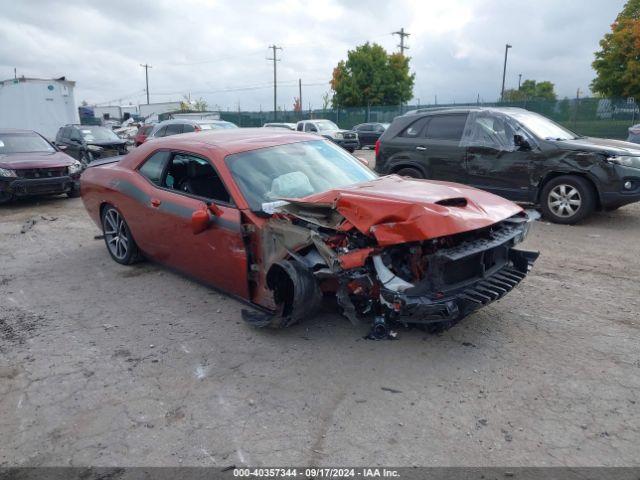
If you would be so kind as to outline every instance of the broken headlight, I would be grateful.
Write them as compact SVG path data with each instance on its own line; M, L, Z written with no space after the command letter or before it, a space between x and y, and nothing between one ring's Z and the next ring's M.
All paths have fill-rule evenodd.
M17 175L15 171L10 169L0 168L0 177L16 177Z
M77 161L72 164L72 165L68 167L68 173L72 175L73 174L80 172L82 169L82 164L79 162Z
M612 156L607 158L607 161L611 163L617 164L622 166L640 169L640 157L636 156Z

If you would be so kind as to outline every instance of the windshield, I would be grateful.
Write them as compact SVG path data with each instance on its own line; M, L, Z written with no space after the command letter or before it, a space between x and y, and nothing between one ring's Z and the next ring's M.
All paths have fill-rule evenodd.
M275 146L226 156L226 162L234 179L253 211L262 211L262 204L286 198L298 198L374 179L376 175L341 148L323 140L319 140Z
M95 126L83 126L79 129L84 140L88 142L98 142L119 141L120 139L113 131L107 128Z
M317 127L319 131L328 131L339 130L339 127L334 123L330 121L326 120L321 120L323 121L314 121L314 123Z
M509 115L516 119L519 123L532 133L539 138L546 140L570 140L579 138L579 136L558 124L543 116L533 112L509 112Z
M24 153L43 152L55 152L55 150L46 140L36 133L24 132L26 133L0 133L0 154Z

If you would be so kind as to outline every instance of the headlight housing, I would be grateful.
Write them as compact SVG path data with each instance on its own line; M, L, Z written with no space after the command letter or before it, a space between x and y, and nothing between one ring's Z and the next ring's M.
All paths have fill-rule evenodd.
M617 164L622 166L640 169L640 157L636 156L612 156L607 158L607 161L611 163Z
M344 134L341 132L335 132L334 134L334 138L338 139L342 139L344 138Z
M15 171L10 169L8 169L0 168L0 177L17 177L17 175Z
M82 164L79 162L77 161L72 164L72 165L68 167L68 173L70 174L74 174L80 172L82 169Z

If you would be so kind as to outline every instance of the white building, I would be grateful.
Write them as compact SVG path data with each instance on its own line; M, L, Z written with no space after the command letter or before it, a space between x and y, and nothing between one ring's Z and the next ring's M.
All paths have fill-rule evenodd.
M67 80L63 77L56 79L40 79L19 77L15 79L0 81L0 128L13 128L34 130L49 139L54 139L59 128L64 125L72 123L80 123L74 97L75 82Z

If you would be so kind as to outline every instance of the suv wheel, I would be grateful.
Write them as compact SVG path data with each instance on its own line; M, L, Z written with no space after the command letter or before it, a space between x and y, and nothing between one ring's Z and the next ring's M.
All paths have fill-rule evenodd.
M545 217L554 223L565 224L573 224L587 217L594 211L596 204L596 193L590 183L585 179L579 176L565 175L550 180L543 188L540 201L542 211Z
M418 169L409 167L404 167L406 168L402 168L396 172L395 172L397 175L407 177L419 179L424 179L424 176Z

